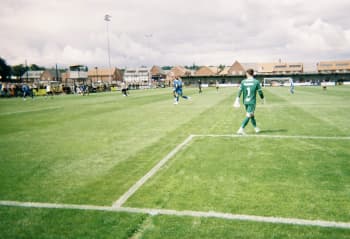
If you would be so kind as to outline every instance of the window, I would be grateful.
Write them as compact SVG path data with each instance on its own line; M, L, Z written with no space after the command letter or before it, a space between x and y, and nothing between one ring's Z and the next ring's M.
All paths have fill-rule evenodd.
M336 66L348 66L350 64L348 63L337 63Z

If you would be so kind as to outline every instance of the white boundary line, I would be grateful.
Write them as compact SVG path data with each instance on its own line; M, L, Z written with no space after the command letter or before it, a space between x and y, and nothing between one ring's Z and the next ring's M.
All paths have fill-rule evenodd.
M107 211L113 211L113 208L105 206L86 205L68 204L51 203L33 202L29 202L9 201L0 201L0 205L3 206L23 207L32 208L38 208L59 209L65 209L86 210Z
M338 228L343 228L350 229L350 222L341 222L318 220L311 220L291 218L272 217L262 216L235 214L216 212L187 211L183 211L160 209L151 209L129 208L120 208L128 212L142 213L146 213L151 215L155 215L160 214L160 215L183 216L213 218L217 218L231 220L237 220L259 222L271 223L286 224L290 224L306 226L333 227Z
M122 206L128 199L131 196L149 179L156 173L159 169L183 147L191 141L194 135L190 135L189 137L185 139L185 141L180 144L175 148L167 155L145 175L138 181L125 193L115 202L113 203L113 207L117 208Z
M291 218L272 217L262 216L235 214L216 212L185 211L170 210L164 209L133 208L123 207L109 207L105 206L85 205L67 204L45 203L26 202L10 201L0 201L0 206L24 207L31 208L61 209L80 210L104 211L113 212L118 212L139 213L148 214L152 216L157 215L184 216L196 217L205 218L216 218L230 220L236 220L258 222L269 223L284 224L288 224L304 226L313 226L324 227L339 228L350 229L350 222L340 222L320 220L311 220Z

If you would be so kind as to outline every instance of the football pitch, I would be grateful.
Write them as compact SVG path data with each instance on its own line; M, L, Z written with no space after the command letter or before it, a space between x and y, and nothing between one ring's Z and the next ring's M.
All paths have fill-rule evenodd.
M87 96L67 95L50 98L40 97L24 101L20 98L0 100L0 238L350 238L350 86L336 86L323 90L319 87L296 87L295 94L290 94L287 88L263 88L266 99L266 104L257 103L256 117L261 133L255 134L251 123L246 128L247 136L239 136L235 134L245 116L244 108L234 109L232 105L237 93L237 88L204 89L201 95L196 88L185 88L184 93L192 97L190 101L180 100L180 105L173 105L171 89L163 89L132 91L130 97L123 97L119 92L95 94Z

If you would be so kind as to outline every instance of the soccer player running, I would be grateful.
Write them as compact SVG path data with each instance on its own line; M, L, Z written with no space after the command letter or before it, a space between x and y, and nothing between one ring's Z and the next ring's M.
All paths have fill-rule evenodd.
M31 95L32 97L33 98L32 94L31 93L31 91L28 85L27 84L23 84L22 86L23 98L24 102L26 99L26 97Z
M51 99L53 99L53 93L52 88L50 83L48 83L46 87L46 98L50 95L51 95Z
M179 97L181 97L187 100L191 99L191 97L183 95L182 86L182 82L180 77L175 77L173 84L174 88L173 87L174 100L174 104L178 104L179 100Z
M293 94L294 94L294 83L292 79L290 79L290 93Z
M258 93L261 99L264 99L264 97L260 83L260 82L253 77L254 73L254 69L248 69L246 72L246 76L247 78L242 81L239 90L238 95L236 98L234 105L236 108L240 106L239 101L241 95L243 92L243 103L245 107L247 114L246 112L246 117L243 121L241 125L241 126L237 132L237 134L244 135L245 135L244 129L250 120L254 128L256 133L260 133L260 129L257 127L256 120L254 114L255 109L256 105L256 94Z
M202 84L201 80L198 80L198 82L199 94L203 93L202 92Z

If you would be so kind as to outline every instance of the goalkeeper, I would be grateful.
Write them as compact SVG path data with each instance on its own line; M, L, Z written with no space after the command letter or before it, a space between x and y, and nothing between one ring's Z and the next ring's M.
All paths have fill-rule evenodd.
M246 72L246 76L247 78L242 81L239 90L238 94L234 103L234 107L238 108L240 105L239 100L242 93L243 93L243 103L245 107L246 112L246 116L241 125L241 126L237 132L237 134L244 135L245 135L244 129L250 120L254 128L256 133L260 133L260 129L257 127L256 120L254 114L255 109L256 105L256 93L258 93L261 99L264 99L264 97L260 83L260 82L253 77L254 73L254 69L248 69Z

